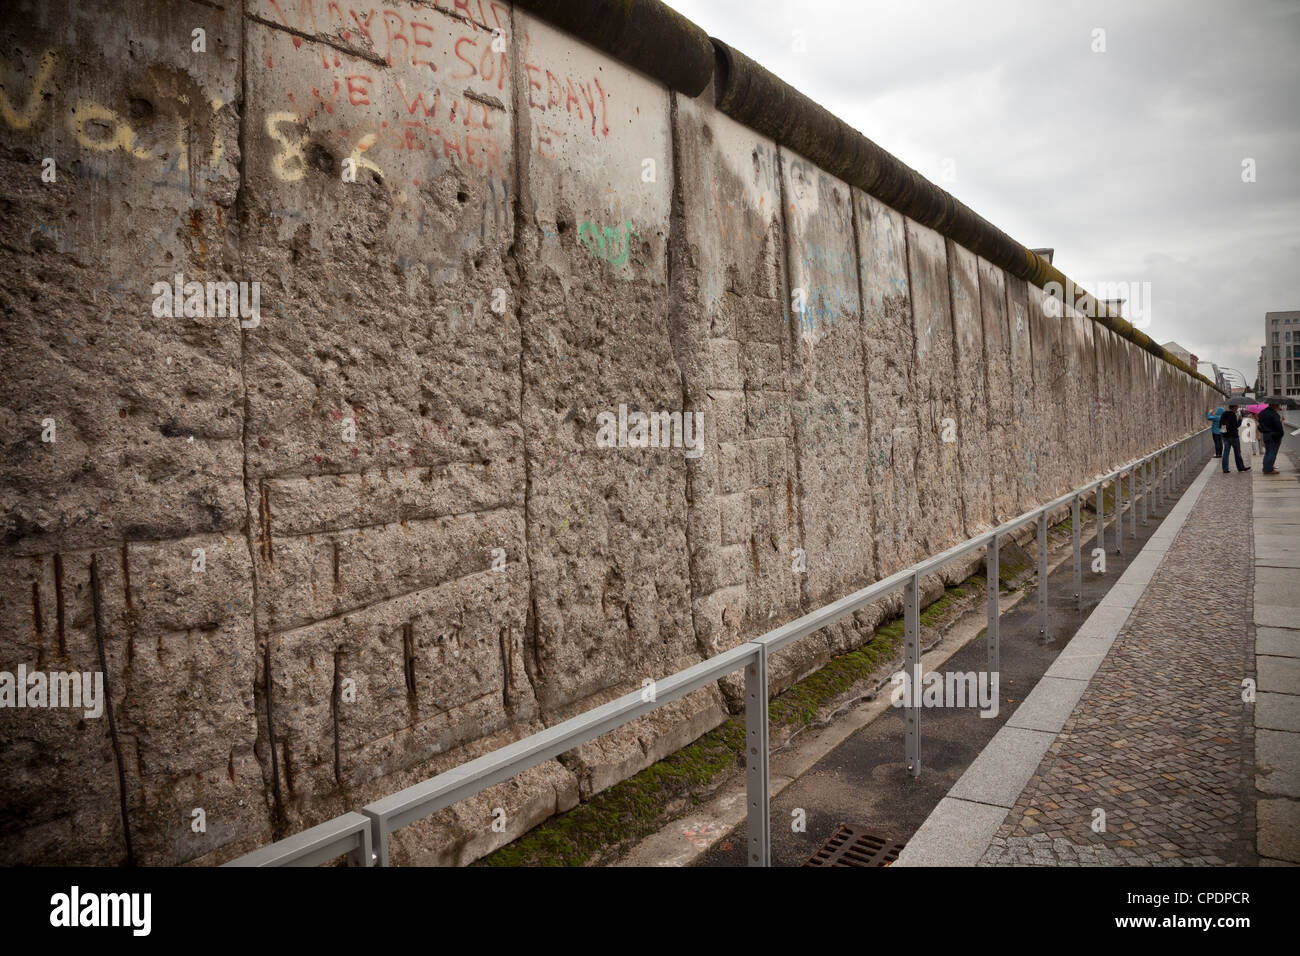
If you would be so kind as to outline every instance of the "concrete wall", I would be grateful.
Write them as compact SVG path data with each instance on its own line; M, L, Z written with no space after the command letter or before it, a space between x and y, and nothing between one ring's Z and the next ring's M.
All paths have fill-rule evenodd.
M103 7L61 1L17 4L0 68L2 288L0 669L105 671L112 719L65 709L0 709L0 837L4 863L216 863L435 773L732 646L1018 513L1202 424L1205 386L1084 317L1044 315L1042 292L713 110L711 90L687 98L499 0L390 1L250 0L241 5L129 0ZM463 862L651 763L724 720L738 689L727 680L398 834L398 862ZM600 415L628 412L704 412L704 450L597 446ZM260 319L155 314L153 284L182 280L260 283ZM773 665L778 688L869 636L883 611L869 610L780 654ZM493 807L507 810L507 832L491 831Z

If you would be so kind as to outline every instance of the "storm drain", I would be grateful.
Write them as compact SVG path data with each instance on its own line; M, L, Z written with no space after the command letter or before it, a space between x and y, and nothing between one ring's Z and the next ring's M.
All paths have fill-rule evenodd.
M849 824L842 824L830 838L804 865L808 867L885 867L897 860L904 844L892 841L863 827Z

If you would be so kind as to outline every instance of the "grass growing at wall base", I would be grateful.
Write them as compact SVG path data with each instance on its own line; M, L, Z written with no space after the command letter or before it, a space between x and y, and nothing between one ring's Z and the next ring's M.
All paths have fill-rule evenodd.
M720 775L732 769L743 769L744 715L732 717L691 744L618 784L611 786L570 811L547 820L517 840L473 864L484 866L578 866L619 846L637 841L658 830L669 817L668 808L676 802L699 803ZM904 620L900 617L878 626L872 639L861 647L835 658L769 702L770 726L795 731L812 724L821 709L894 658L903 642ZM949 589L921 612L921 623L928 626L938 623L959 599L971 593L983 594L986 578L979 574Z

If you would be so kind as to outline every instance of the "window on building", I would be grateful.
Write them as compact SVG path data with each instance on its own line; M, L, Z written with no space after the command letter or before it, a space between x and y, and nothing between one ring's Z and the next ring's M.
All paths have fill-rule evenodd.
M1274 330L1272 334L1272 339L1273 343L1278 343L1280 334L1278 330Z
M1273 366L1273 372L1280 374L1281 370L1280 366L1281 362L1278 360L1274 360L1272 364Z

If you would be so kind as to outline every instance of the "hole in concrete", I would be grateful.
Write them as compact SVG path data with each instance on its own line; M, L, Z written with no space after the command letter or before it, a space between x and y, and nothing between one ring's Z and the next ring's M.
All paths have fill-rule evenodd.
M457 201L462 204L466 202L468 198L468 193L463 190L457 192Z
M557 221L557 231L559 234L563 234L567 231L568 227L568 223L563 220Z
M149 100L142 97L133 97L129 99L129 113L131 118L138 121L147 120L153 117L155 111L153 105Z
M311 144L307 151L307 159L310 166L322 172L333 173L335 169L335 162L329 151L319 144Z

